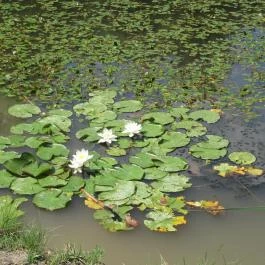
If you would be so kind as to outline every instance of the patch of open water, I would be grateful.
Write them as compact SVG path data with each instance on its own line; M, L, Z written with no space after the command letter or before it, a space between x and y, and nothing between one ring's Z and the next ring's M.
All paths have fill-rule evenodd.
M188 215L188 224L182 227L175 233L159 233L151 232L142 225L134 231L113 233L105 231L93 218L93 211L87 208L79 198L75 198L66 209L54 212L50 212L37 208L30 201L23 206L26 214L24 219L26 223L36 222L49 231L49 248L62 248L67 242L71 242L86 249L90 249L98 245L105 249L104 261L108 265L116 265L120 264L133 265L150 265L159 264L161 254L169 264L183 264L183 259L189 264L196 264L206 254L218 264L225 264L223 255L229 264L234 264L238 261L244 265L254 264L259 265L264 264L265 258L264 248L265 238L264 222L265 218L265 211L243 210L228 211L223 215L215 217L201 212L193 212ZM240 177L239 181L232 179L223 179L212 172L208 166L200 167L203 163L193 159L193 172L190 173L194 187L183 193L187 198L197 200L205 199L218 200L227 208L234 207L247 207L265 205L265 192L264 177L248 179ZM246 124L240 113L226 112L220 121L215 126L208 126L209 133L215 133L223 136L230 140L229 150L249 150L257 156L257 163L258 167L264 167L265 149L265 113L264 108L261 116ZM7 108L15 102L5 98L0 98L1 110L1 118L0 135L7 135L11 125L18 121L7 115ZM141 220L143 217L140 213L136 213L136 217ZM0 194L8 192L1 190Z

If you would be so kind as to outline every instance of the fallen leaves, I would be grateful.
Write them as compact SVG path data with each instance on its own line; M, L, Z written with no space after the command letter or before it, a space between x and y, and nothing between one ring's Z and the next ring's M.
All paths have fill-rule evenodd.
M217 215L222 213L225 210L223 206L218 203L220 202L216 201L212 201L202 200L200 201L186 201L186 205L190 206L190 207L203 209L207 211L209 213L213 215Z

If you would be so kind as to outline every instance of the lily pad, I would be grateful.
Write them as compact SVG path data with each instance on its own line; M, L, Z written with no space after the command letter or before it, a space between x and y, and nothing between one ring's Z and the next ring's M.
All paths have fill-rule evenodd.
M94 103L86 102L84 103L80 103L74 106L73 108L77 115L84 115L88 117L91 115L94 116L99 113L106 111L107 109L106 105L101 103Z
M13 116L20 118L29 118L33 116L31 115L38 114L41 112L41 111L39 107L35 105L31 104L18 104L13 106L8 109L8 113Z
M7 171L5 170L0 170L0 188L9 188L11 184L11 183L17 178L15 177Z
M184 120L173 124L172 127L173 130L180 129L185 129L186 131L186 135L190 137L196 137L201 136L207 133L207 128L205 127L200 123L196 121L186 120Z
M178 108L173 108L170 110L170 114L175 117L178 118L184 119L188 117L187 113L191 110L189 108L181 107L176 107Z
M99 140L100 138L99 134L98 136L98 131L102 128L98 127L91 127L83 129L82 129L77 132L76 135L77 138L87 142L94 142Z
M117 200L121 200L126 199L133 195L135 192L135 183L131 181L128 181L118 180L112 190L105 192L101 192L98 197L100 201L101 200L104 201L109 200L113 201Z
M164 127L162 125L149 123L144 123L142 129L142 131L145 137L157 137L163 134L164 132Z
M63 109L53 109L48 112L49 117L51 115L57 115L65 117L67 117L67 118L72 116L73 112L72 114L72 111Z
M256 157L254 155L249 152L232 152L228 157L231 161L237 164L244 165L248 165L254 163L256 161Z
M157 189L161 191L162 192L179 192L191 187L191 183L189 183L189 178L184 175L176 174L168 174L168 175L161 179L155 182L152 182L151 185L152 187Z
M40 192L44 190L44 188L40 186L37 180L37 179L31 177L28 177L24 178L18 178L12 182L11 187L11 188L14 192L18 194L29 195L35 194Z
M63 192L62 190L58 189L49 189L51 190L46 190L39 193L35 195L33 199L33 203L37 206L51 211L59 209L64 208L69 201L71 201L72 195L74 195L70 192Z
M65 186L67 183L67 181L56 176L49 176L44 178L43 178L39 180L39 184L44 188L51 187L58 187Z
M23 174L23 168L27 165L33 162L35 162L35 158L32 154L28 153L24 152L26 153L22 153L22 154L19 158L15 158L11 159L4 163L4 167L9 171L14 174L19 175L17 176L22 176Z
M29 164L24 167L23 166L22 172L26 174L36 178L36 177L40 177L46 174L46 175L50 172L51 172L53 168L50 164L46 163L37 164L39 163L36 161L34 162Z
M121 112L135 112L141 109L142 109L143 106L141 102L136 100L122 100L124 101L119 101L114 103L113 108L113 109L118 111Z
M146 168L145 171L145 176L144 178L148 180L155 180L160 179L166 176L168 173L159 169L155 167L150 167L152 168Z
M173 122L174 120L174 119L171 115L171 114L164 112L151 112L146 114L142 117L142 121L149 120L154 123L157 123L163 125L169 124Z
M0 150L6 148L9 144L10 146L11 142L10 139L6 137L0 136Z
M159 168L161 171L170 172L175 172L185 170L188 168L188 164L186 160L184 158L180 157L163 156L165 157L161 157L161 159L163 163L157 163L160 165Z
M214 170L218 171L218 175L223 176L221 177L226 177L228 175L232 174L237 170L237 166L233 166L228 164L229 163L221 163L221 164L214 166Z
M220 114L214 111L208 110L197 110L199 111L195 111L189 114L189 118L193 119L194 120L202 120L207 122L208 123L213 123L217 122L220 118Z
M123 180L138 180L142 179L144 174L144 170L140 167L136 165L124 164L123 164L121 168L116 168L114 174L116 178Z
M68 181L67 185L62 188L63 191L66 192L76 192L80 191L80 190L84 185L85 184L84 180L80 177L76 176L73 176L69 178Z
M142 168L146 168L151 167L155 165L153 161L154 158L156 158L156 156L148 153L139 152L141 153L137 153L136 155L129 158L130 163L135 164L141 167Z
M161 138L159 142L159 145L162 149L167 150L169 150L166 152L170 152L173 151L177 148L185 146L189 144L190 140L190 138L185 134L178 132L166 132Z
M112 147L106 150L106 152L107 154L113 156L118 156L116 157L121 156L127 155L126 154L126 150L118 147Z
M168 232L177 231L176 226L183 225L181 224L186 224L186 220L185 220L184 216L176 216L172 213L168 213L160 211L153 211L148 213L146 217L150 220L145 220L144 223L150 230L161 232Z
M225 156L227 152L226 148L229 144L229 141L219 136L211 135L207 135L208 140L209 141L201 142L190 147L190 153L195 157L209 160L213 160L218 159Z
M68 156L69 152L69 151L64 145L60 144L53 144L51 145L47 145L49 146L44 145L39 147L37 151L37 154L41 159L46 160L50 160L54 157L59 156Z
M4 151L0 150L0 163L3 164L10 160L14 159L15 158L19 158L20 156L21 155L13 151Z

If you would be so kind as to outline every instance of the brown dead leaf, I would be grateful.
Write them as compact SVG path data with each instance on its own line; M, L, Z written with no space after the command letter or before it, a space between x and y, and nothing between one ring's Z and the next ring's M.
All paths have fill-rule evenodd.
M139 223L136 219L132 218L130 214L127 214L125 217L125 221L127 226L132 227L136 227L140 224Z

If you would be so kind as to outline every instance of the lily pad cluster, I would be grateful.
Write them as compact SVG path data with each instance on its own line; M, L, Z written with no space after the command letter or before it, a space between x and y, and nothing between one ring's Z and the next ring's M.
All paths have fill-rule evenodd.
M28 120L12 127L10 137L0 137L0 161L1 165L0 176L0 188L10 188L16 194L33 195L33 202L36 206L49 210L54 210L63 208L70 202L74 195L85 197L85 205L95 210L94 217L101 225L110 231L127 230L135 228L139 223L132 215L136 208L145 213L146 217L144 221L145 226L152 230L161 232L176 231L178 226L187 223L185 216L188 212L188 207L195 206L189 203L181 196L181 192L191 187L191 182L185 172L189 167L189 162L182 157L176 155L175 151L180 148L189 148L189 153L196 158L208 161L218 159L226 155L229 141L220 136L214 135L207 135L207 125L216 122L220 119L220 112L212 110L201 110L193 111L185 107L173 108L166 111L146 112L142 103L136 99L117 100L115 91L110 90L92 92L88 101L74 105L73 110L57 109L45 111L34 105L29 104L15 105L8 110L11 115ZM79 156L75 155L75 160L70 161L69 156L77 150L73 147L76 142L81 143L83 148L89 149L90 154L85 150L78 152L80 157L83 153L88 157L78 165L78 170L72 170ZM135 122L137 129L137 134L126 134L124 128L128 122ZM104 130L112 131L112 141L106 142L102 141L101 136ZM217 207L215 203L211 207Z

